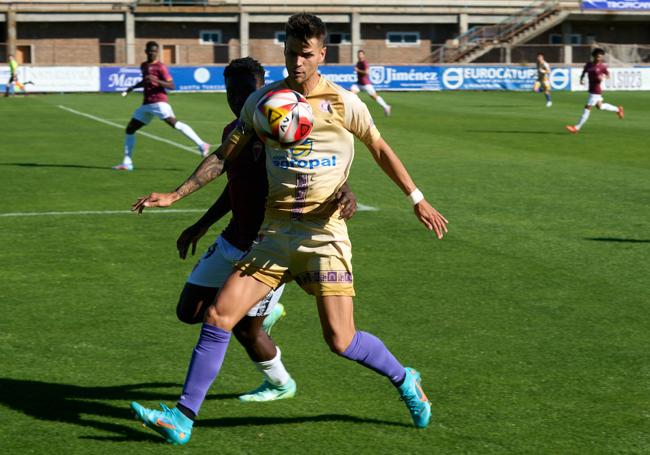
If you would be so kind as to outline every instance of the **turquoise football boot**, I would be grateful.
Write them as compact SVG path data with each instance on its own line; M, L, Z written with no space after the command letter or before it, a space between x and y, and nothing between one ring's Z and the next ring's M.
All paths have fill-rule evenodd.
M261 386L246 394L239 396L239 400L245 402L262 402L280 400L294 397L297 389L296 383L292 378L285 385L279 386L274 385L266 380L264 382Z
M286 316L286 311L284 307L281 303L277 303L271 312L264 319L262 327L265 332L270 335L272 327L281 319Z
M176 408L170 409L162 403L160 404L162 411L145 408L136 402L132 402L131 407L138 419L143 422L143 426L148 427L160 434L168 442L174 445L179 445L186 444L190 439L193 423L193 421L183 414Z
M413 368L405 367L405 378L403 383L398 389L402 399L408 408L414 423L417 428L427 428L431 417L431 404L422 389L420 373Z

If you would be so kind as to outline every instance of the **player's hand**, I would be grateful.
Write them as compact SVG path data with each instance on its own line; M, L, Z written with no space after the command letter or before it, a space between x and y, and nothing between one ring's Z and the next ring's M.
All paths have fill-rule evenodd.
M439 240L442 239L444 234L448 232L446 225L448 223L447 219L443 216L425 200L423 200L415 205L414 208L415 213L418 218L425 226L429 230L434 230Z
M166 207L172 205L177 199L174 195L174 193L151 193L150 195L141 197L132 205L131 211L138 212L140 215L145 208L154 207Z
M191 255L195 255L197 243L205 234L208 231L209 227L198 224L194 224L183 231L177 240L176 244L180 259L186 259L188 250L190 245L192 246Z
M340 210L339 215L339 219L349 220L356 212L357 208L357 204L356 197L353 192L349 190L345 184L336 194L337 202Z

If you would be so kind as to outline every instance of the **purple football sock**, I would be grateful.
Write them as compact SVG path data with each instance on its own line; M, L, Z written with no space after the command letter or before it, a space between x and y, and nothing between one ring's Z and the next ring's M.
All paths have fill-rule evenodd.
M202 327L198 342L194 350L180 399L178 403L187 408L197 415L202 403L204 400L208 390L218 374L225 356L231 335L231 332L226 331L210 324L204 323Z
M403 381L405 374L405 369L385 346L381 340L368 332L357 331L353 339L347 349L341 355L346 358L352 360L389 378L393 384L398 385Z

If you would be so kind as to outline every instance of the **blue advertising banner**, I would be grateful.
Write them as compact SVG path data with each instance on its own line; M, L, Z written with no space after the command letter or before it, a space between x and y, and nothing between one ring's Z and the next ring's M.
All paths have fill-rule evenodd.
M441 90L440 73L440 67L428 66L370 66L370 79L377 90ZM181 66L169 68L175 83L177 91L224 91L223 67L216 67L212 66L198 67ZM102 92L111 92L122 91L138 82L141 78L139 67L101 67L100 72L100 87ZM349 88L357 79L352 65L343 66L323 66L319 69L325 77L341 85L345 88ZM284 66L267 66L265 78L267 83L283 79L287 74Z
M378 65L370 67L370 79L376 90L418 90L422 91L442 90L531 90L537 75L535 68L529 67L494 66L467 66L451 67L429 66L387 66ZM208 66L200 67L181 66L169 68L176 85L176 91L224 91L223 67ZM100 90L104 92L113 92L122 91L140 81L141 75L138 67L101 67L100 72ZM319 69L323 76L348 89L357 81L352 65L344 66L324 66ZM571 74L568 68L553 68L550 79L553 90L569 90L571 85ZM267 66L265 78L267 83L283 79L287 75L283 66Z
M537 77L536 68L528 67L494 66L464 66L460 67L441 67L442 90L531 90ZM570 90L571 73L568 68L553 68L550 78L552 90Z
M585 9L612 10L625 10L646 11L650 11L650 0L582 0L582 8Z

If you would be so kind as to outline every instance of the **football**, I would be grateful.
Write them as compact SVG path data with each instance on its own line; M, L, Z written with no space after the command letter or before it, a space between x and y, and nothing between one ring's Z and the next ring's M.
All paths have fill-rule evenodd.
M313 128L313 113L311 107L305 97L299 93L290 89L280 89L268 92L259 101L256 106L253 119L254 128L257 134L264 143L272 147L289 148L302 144L309 136Z

